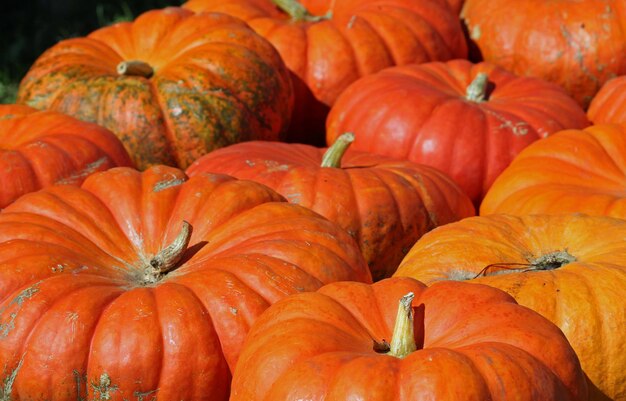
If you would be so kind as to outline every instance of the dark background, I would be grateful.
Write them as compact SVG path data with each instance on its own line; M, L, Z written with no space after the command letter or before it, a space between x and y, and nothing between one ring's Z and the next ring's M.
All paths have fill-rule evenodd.
M86 35L97 28L121 21L131 20L143 12L152 9L181 5L185 0L0 0L0 103L12 103L20 81L32 64L41 53L62 39Z

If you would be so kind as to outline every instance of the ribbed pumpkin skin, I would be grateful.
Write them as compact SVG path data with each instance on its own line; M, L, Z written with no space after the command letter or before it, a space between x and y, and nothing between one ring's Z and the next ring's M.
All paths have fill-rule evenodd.
M465 60L456 60L445 63L431 63L390 68L357 81L343 93L332 108L327 121L327 143L332 144L343 132L353 132L356 137L352 149L378 153L436 167L453 178L477 205L495 179L521 150L534 141L566 128L583 128L589 124L583 110L557 86L537 79L517 77L490 63L473 64ZM493 88L486 101L479 102L469 101L466 97L466 89L479 73L486 73Z
M322 15L332 11L332 18L318 22L293 21L289 15L281 11L269 0L190 0L183 6L196 12L205 11L224 12L243 19L257 32L270 41L276 48L292 73L296 94L295 108L289 141L323 145L323 122L330 106L347 86L359 78L390 66L467 57L467 46L457 15L439 0L362 0L300 1L313 14ZM313 134L320 137L319 142L310 136L311 126L317 128Z
M480 209L480 215L503 213L516 215L531 214L562 214L579 212L594 215L603 215L626 219L626 125L607 125L593 125L583 130L566 130L531 145L519 154L509 167L498 177L482 202Z
M449 178L435 169L368 153L347 151L342 160L341 168L320 167L325 150L306 145L252 141L223 148L207 154L193 163L187 171L190 177L205 172L223 173L242 179L249 179L265 184L282 195L290 202L310 208L332 221L337 223L356 239L375 280L391 276L408 250L422 234L438 226L476 214L471 201Z
M175 7L145 12L133 22L121 23L95 31L86 37L61 41L41 55L21 82L17 101L41 109L51 109L67 113L83 120L95 122L113 131L121 139L138 167L142 169L154 164L176 165L184 168L207 151L236 142L253 139L278 140L287 129L293 101L293 95L288 71L274 48L267 41L256 34L242 21L223 14L195 15L187 10ZM144 61L154 68L154 74L150 79L139 76L120 76L116 70L118 63L132 60Z
M355 243L342 229L304 208L286 203L278 194L259 184L222 175L198 175L188 180L181 170L158 165L141 173L128 168L116 168L89 177L81 186L57 186L24 196L0 212L0 383L5 383L3 397L13 400L91 399L126 400L144 395L156 400L228 400L230 379L229 367L234 366L247 330L258 315L276 300L300 291L312 291L334 280L372 281ZM188 250L177 268L153 284L143 284L140 277L147 262L177 237L184 219L194 228Z
M520 304L531 308L549 319L561 328L579 357L584 371L590 377L591 400L624 400L626 396L626 356L623 329L626 325L626 306L624 300L626 285L626 221L607 217L595 217L576 214L559 216L534 215L517 217L504 215L473 217L438 228L423 236L409 252L394 276L409 277L428 283L444 280L468 280L502 289L512 295ZM524 271L531 260L556 251L565 251L577 259L573 262L552 270ZM492 267L489 275L475 278L485 267L492 264L506 264L501 268ZM527 265L505 265L519 262Z
M591 102L587 114L590 120L595 124L617 123L626 124L626 76L620 76L607 81L600 89Z
M0 105L0 210L22 195L55 184L80 184L90 174L117 166L131 166L132 162L122 145L113 133L95 124L83 122L57 112L41 111L25 106L17 105Z
M428 288L418 281L406 278L392 278L370 285L355 283L334 283L321 288L318 292L301 294L280 301L271 307L257 320L247 339L233 377L231 401L318 400L418 401L425 400L451 401L518 400L538 401L559 400L586 400L587 387L577 358L559 329L537 313L518 305L504 292L487 286L450 282L437 283ZM415 334L418 349L402 359L377 353L373 349L374 342L390 341L398 306L398 300L410 291L414 292Z
M604 82L613 77L626 73L626 58L622 56L626 51L626 4L621 0L554 0L550 1L540 0L514 1L500 0L466 0L461 15L470 37L479 50L482 60L494 62L518 75L539 77L560 85L585 108Z

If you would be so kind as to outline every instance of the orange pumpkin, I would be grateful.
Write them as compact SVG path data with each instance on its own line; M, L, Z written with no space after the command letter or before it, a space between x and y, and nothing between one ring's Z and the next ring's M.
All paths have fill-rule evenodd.
M511 164L496 180L486 195L480 207L480 214L504 213L517 215L524 214L558 214L580 212L588 214L626 218L626 195L624 191L626 180L626 125L595 125L582 130L567 130L559 132L550 137L532 144L518 155Z
M560 330L541 315L519 305L504 292L487 286L443 281L427 287L418 281L406 278L392 278L370 285L348 282L330 284L313 293L298 294L278 302L268 309L253 325L233 377L231 401L279 400L283 401L312 400L344 401L349 400L396 401L433 400L442 401L500 401L587 400L587 387L578 359Z
M369 153L345 151L353 139L353 134L345 134L329 149L316 148L309 145L254 141L234 145L213 151L194 162L186 172L191 176L204 172L224 173L242 179L250 179L267 185L285 197L289 201L312 209L347 230L357 241L375 280L391 276L408 250L422 234L438 226L476 214L470 200L450 178L433 168Z
M429 284L445 280L466 280L499 288L511 294L519 304L529 307L546 317L561 328L579 357L583 368L590 381L592 400L623 400L626 396L626 356L623 329L626 325L626 240L626 220L611 218L572 214L556 216L538 215L516 217L504 215L472 217L440 227L424 235L407 254L394 276L415 278Z
M591 101L587 114L590 120L595 124L617 123L626 124L626 75L608 80L601 88Z
M165 400L228 400L231 368L235 365L243 340L252 322L273 302L299 291L312 291L334 280L353 280L371 282L371 277L355 243L342 229L308 209L286 203L282 197L263 185L222 175L203 174L188 179L181 170L158 165L142 173L129 168L116 168L90 176L81 186L55 186L23 196L0 213L0 381L4 400L135 400L143 395Z
M88 175L117 166L131 166L131 161L123 146L112 132L95 124L80 121L74 118L55 112L37 110L26 106L14 105L0 105L0 210L22 195L55 184L81 184Z
M40 56L21 82L17 101L39 109L57 110L87 121L95 122L113 131L123 142L137 166L142 169L154 164L165 164L184 168L201 155L213 149L241 141L254 139L279 140L288 127L293 100L293 94L288 70L271 44L255 33L241 20L222 14L194 14L187 10L171 7L166 9L148 11L132 22L126 22L99 29L85 37L61 41Z

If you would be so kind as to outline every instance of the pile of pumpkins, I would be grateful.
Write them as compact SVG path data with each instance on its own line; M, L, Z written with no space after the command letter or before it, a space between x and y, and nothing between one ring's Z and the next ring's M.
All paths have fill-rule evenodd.
M149 11L130 21L101 28L84 37L63 40L42 54L22 80L16 105L0 105L0 400L318 401L626 400L626 3L621 0L228 0L190 0L182 6Z

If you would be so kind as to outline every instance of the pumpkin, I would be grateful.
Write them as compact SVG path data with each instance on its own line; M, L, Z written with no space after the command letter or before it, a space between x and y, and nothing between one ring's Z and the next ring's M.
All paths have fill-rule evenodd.
M258 33L269 40L277 49L292 74L295 91L295 106L288 141L306 143L320 146L324 145L324 122L329 107L349 84L361 77L390 66L467 57L467 45L457 16L440 0L337 0L333 1L307 0L299 2L295 0L191 0L184 4L185 8L198 12L222 12L244 19Z
M354 132L356 138L353 149L377 153L433 166L452 177L474 202L477 206L494 180L523 148L538 139L565 128L583 128L589 124L583 110L557 86L534 78L518 77L490 63L473 64L465 60L455 60L445 63L439 62L390 68L357 81L342 94L332 108L327 121L327 142L331 145L342 132Z
M18 105L0 105L0 209L5 207L25 193L32 192L53 184L80 184L89 174L118 166L131 166L131 161L124 148L113 133L95 124L84 122L59 113L48 111L38 111L30 107Z
M351 282L332 283L315 292L295 295L275 303L255 322L246 341L233 376L231 401L278 400L288 401L303 400L396 400L480 401L487 400L587 400L587 387L578 359L560 330L549 321L533 311L519 305L505 292L483 285L452 282L435 283L429 287L409 278L391 278L369 285Z
M22 80L18 93L18 102L40 109L51 109L69 114L83 120L95 122L113 131L123 142L137 166L142 169L155 164L165 164L184 168L201 155L215 148L250 139L279 140L287 129L293 101L293 95L288 70L271 44L255 33L241 20L222 14L195 15L186 9L171 7L146 12L132 22L125 22L99 29L85 37L64 40L49 49L40 56Z
M168 400L228 400L230 376L249 326L271 303L296 292L311 291L337 279L371 282L370 274L353 240L339 227L304 207L289 204L268 187L222 175L200 174L188 179L180 169L157 165L142 173L129 168L116 168L89 176L81 186L54 186L23 196L0 213L0 381L3 385L2 398L16 400L88 399L125 400L142 396Z
M626 180L626 125L592 125L584 130L566 130L531 145L519 154L496 180L484 199L480 207L480 214L504 213L517 215L524 214L562 214L578 212L595 215L602 215L626 218L626 195L623 190Z
M626 75L608 80L600 89L591 102L587 114L589 119L595 124L617 123L626 124Z
M435 169L368 153L346 151L354 136L348 132L329 149L321 149L306 145L255 141L242 143L219 149L202 157L192 164L186 173L190 176L205 172L214 172L226 174L242 179L250 179L267 185L285 197L289 201L309 208L341 226L356 239L375 280L390 276L409 249L421 235L439 225L458 220L475 214L471 201L449 178Z
M585 108L604 82L617 75L626 74L626 57L622 57L626 50L626 3L622 0L587 0L583 1L563 0L546 1L542 0L517 1L497 0L466 0L461 15L470 37L472 46L477 48L476 58L496 63L518 75L538 77L560 85Z
M512 216L506 215L495 215L472 217L440 227L423 236L407 254L394 276L414 278L428 284L445 280L466 280L502 289L514 297L519 304L532 308L561 328L579 357L583 368L590 381L592 400L623 400L626 396L626 357L623 330L626 325L626 305L624 301L626 286L626 221L608 217L570 214L557 216L543 215Z

